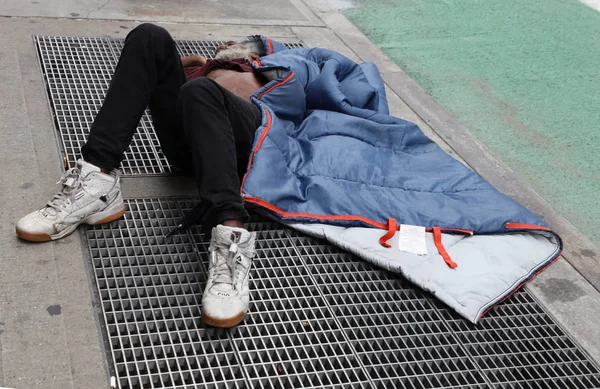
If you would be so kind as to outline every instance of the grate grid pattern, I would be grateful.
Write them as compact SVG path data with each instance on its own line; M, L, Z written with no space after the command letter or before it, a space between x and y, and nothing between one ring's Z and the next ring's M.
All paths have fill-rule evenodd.
M127 199L128 210L124 219L107 225L88 227L86 234L105 321L116 375L121 388L537 388L600 388L600 373L597 367L524 288L475 326L466 322L433 298L397 276L376 268L333 246L257 216L252 217L247 228L258 232L257 253L251 274L251 312L239 327L229 330L205 327L200 320L200 306L209 241L196 227L165 242L164 236L193 205L193 201L184 199Z
M72 37L36 36L35 40L40 56L41 65L50 100L63 154L67 161L68 166L74 166L80 155L80 150L87 138L90 126L101 106L119 57L124 39ZM160 149L160 145L154 131L149 110L145 111L129 148L125 154L121 166L124 175L145 175L166 174L171 172L171 167ZM177 41L179 51L182 56L199 54L212 59L215 48L224 41ZM301 43L286 43L289 48L303 47Z

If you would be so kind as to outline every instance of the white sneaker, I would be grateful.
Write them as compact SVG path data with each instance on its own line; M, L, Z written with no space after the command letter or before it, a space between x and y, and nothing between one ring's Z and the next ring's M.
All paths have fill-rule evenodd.
M202 300L202 319L206 324L217 327L229 328L238 325L244 318L248 310L249 302L249 274L252 261L255 254L255 242L256 234L241 228L230 227L219 225L213 229L209 253L209 261L208 278Z
M75 167L65 172L58 183L62 184L62 190L49 201L45 207L29 214L17 221L16 231L17 235L24 240L36 242L44 242L59 239L69 235L82 223L91 224L104 224L119 218L124 214L125 209L121 193L118 173L116 169L109 174L102 173L100 168L80 159Z

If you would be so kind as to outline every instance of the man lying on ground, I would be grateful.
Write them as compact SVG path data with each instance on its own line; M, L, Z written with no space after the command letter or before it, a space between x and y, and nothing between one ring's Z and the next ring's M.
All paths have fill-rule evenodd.
M16 234L26 241L43 242L59 239L69 235L81 224L103 224L120 218L125 212L117 169L145 110L149 105L155 130L163 152L172 165L195 176L203 211L199 222L205 227L212 228L208 277L202 301L202 318L205 323L219 327L233 327L244 319L249 305L249 272L254 255L255 234L244 229L244 221L248 216L240 195L240 180L246 170L255 132L261 123L261 110L250 101L250 96L267 81L254 72L250 62L259 56L247 47L232 41L217 47L214 61L198 56L180 58L174 41L166 29L150 24L142 24L129 33L104 102L91 127L88 140L81 150L83 158L61 177L62 190L42 208L18 220Z

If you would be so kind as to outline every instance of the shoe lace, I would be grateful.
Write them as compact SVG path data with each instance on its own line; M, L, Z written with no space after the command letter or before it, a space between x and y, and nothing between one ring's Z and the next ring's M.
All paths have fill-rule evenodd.
M235 286L233 276L236 271L239 253L247 257L252 257L252 251L239 247L237 243L232 243L228 248L225 244L216 248L216 252L210 253L217 256L217 260L212 269L214 278L213 285L220 284L225 284Z
M76 167L67 170L56 184L61 184L62 188L60 192L55 195L46 205L46 207L41 211L46 214L55 214L66 208L67 205L70 204L70 197L81 188L83 184L81 178L80 170Z

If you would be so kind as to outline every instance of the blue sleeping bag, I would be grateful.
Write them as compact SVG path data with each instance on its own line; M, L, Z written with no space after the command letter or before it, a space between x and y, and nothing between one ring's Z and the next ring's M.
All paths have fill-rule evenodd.
M262 109L262 124L256 133L247 173L242 183L241 193L247 204L256 206L278 220L304 232L324 238L376 265L404 275L407 279L432 293L473 323L560 256L562 245L561 239L530 211L497 190L475 173L447 154L421 131L416 124L389 115L384 85L376 66L370 63L358 64L335 52L320 48L287 50L283 45L264 37L253 37L251 41L263 56L253 65L271 81L252 96L252 101ZM426 255L403 252L392 238L400 225L420 226L426 229Z

